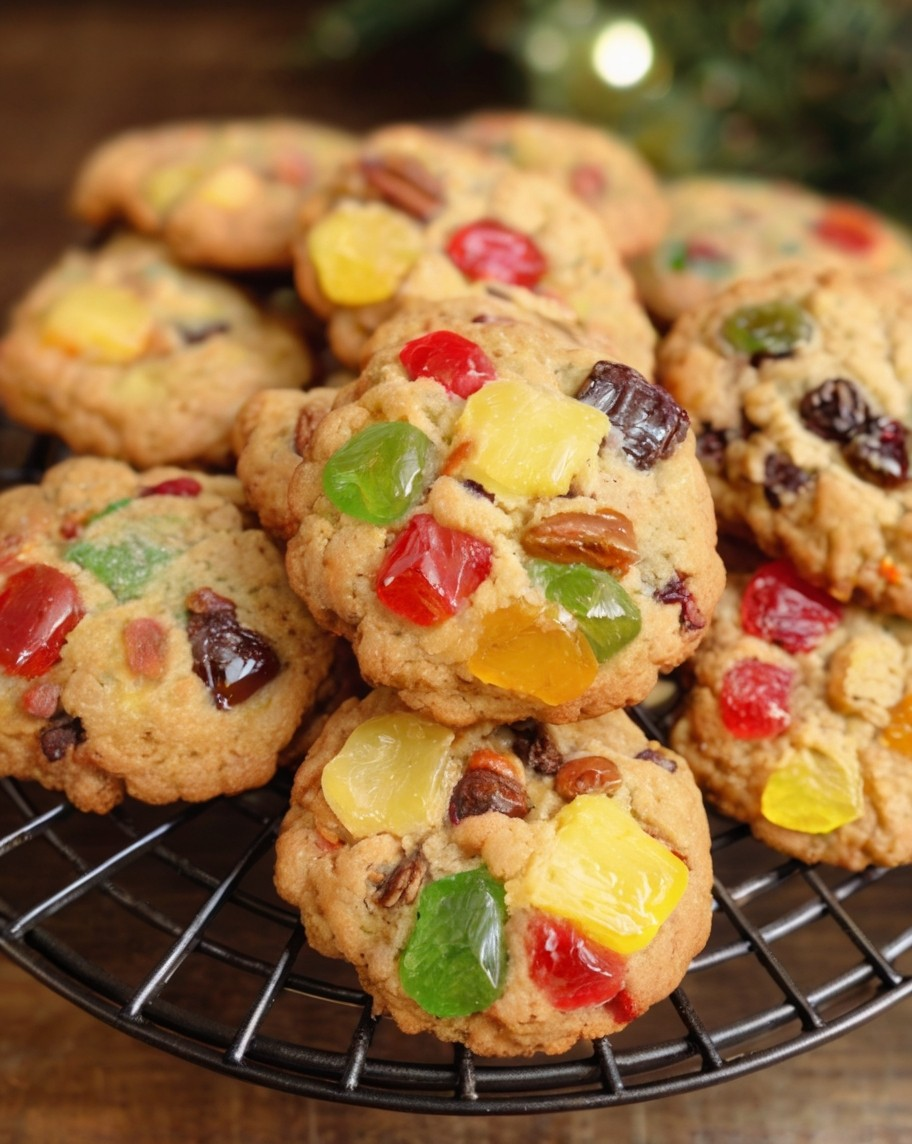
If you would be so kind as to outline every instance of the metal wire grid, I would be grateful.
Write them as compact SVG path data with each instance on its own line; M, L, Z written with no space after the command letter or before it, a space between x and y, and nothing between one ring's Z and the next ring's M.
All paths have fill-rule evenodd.
M252 1083L331 1101L424 1113L507 1114L570 1110L633 1103L720 1083L812 1049L887 1010L912 990L905 956L912 946L909 869L853 874L785 859L755 842L745 828L714 817L714 920L710 941L673 994L617 1036L584 1043L565 1057L502 1062L478 1058L465 1048L399 1035L388 1020L377 1017L349 968L311 952L299 920L271 889L273 844L287 804L291 777L282 771L266 789L197 806L155 809L128 803L103 818L81 814L55 795L8 779L0 781L0 949L47 985L113 1027L188 1060ZM37 441L15 477L33 480L53 458L53 446Z

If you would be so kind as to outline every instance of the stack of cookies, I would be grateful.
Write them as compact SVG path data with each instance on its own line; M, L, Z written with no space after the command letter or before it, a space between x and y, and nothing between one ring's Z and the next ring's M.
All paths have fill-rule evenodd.
M711 869L707 820L690 765L725 810L751 819L785 803L792 820L769 831L774 846L820 793L825 838L853 838L865 861L906 860L896 839L910 795L882 763L858 763L855 829L832 821L854 734L817 716L786 763L751 748L783 739L801 704L789 689L820 682L842 716L902 750L909 640L819 591L898 611L905 592L903 380L912 365L899 311L873 335L858 307L889 309L883 294L801 251L802 287L746 284L734 258L706 259L706 244L679 238L676 198L624 142L579 124L519 113L475 115L446 132L399 124L358 139L316 123L284 121L184 125L133 132L104 144L78 175L72 203L83 221L117 231L63 257L15 310L0 354L0 400L15 421L62 438L74 454L34 485L0 494L0 770L63 791L81 810L105 812L126 795L154 803L234 793L267 782L286 759L298 768L275 860L278 892L301 912L313 948L350 961L378 1007L401 1026L497 1056L563 1052L580 1039L612 1034L674 989L710 932ZM716 543L716 514L777 557L746 588L760 632L740 629ZM682 664L696 681L670 747L646 738L624 712ZM863 228L885 237L881 290L898 290L908 249L881 219L847 207L828 227L859 262ZM684 248L712 266L712 295L671 314L648 284L658 268L693 276ZM719 706L733 663L741 664L733 717ZM827 480L840 465L865 489ZM826 758L811 794L796 788ZM845 860L842 841L812 856ZM770 790L762 812L740 796ZM796 647L769 633L800 631ZM818 516L823 537L801 539Z

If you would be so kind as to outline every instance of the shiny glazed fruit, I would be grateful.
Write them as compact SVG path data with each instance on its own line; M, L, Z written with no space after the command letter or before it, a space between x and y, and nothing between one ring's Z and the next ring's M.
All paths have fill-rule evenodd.
M246 701L277 676L281 668L279 658L267 640L260 633L239 625L234 604L211 590L203 588L194 593L187 602L190 612L187 622L187 631L191 649L194 673L205 683L218 709L227 710Z
M806 746L790 751L768 778L761 800L761 812L768 821L788 829L815 834L827 833L857 819L863 811L864 801L860 768L857 755L839 752L828 745L826 749Z
M96 544L89 541L79 541L68 548L66 558L90 572L99 580L106 585L119 601L131 600L139 596L156 569L169 562L173 557L173 553L135 537L114 543Z
M105 363L124 363L138 358L146 349L153 326L152 316L147 307L128 291L114 286L88 282L73 287L50 307L42 320L42 340L68 354L83 356Z
M647 946L679 901L688 883L687 865L668 848L644 831L629 813L604 794L582 794L563 807L553 821L555 834L536 850L522 878L509 887L511 908L526 904L571 922L586 938L625 957Z
M786 731L791 724L790 697L793 672L777 665L753 659L745 659L734 664L724 675L719 698L720 715L727 730L737 738L746 739L772 738Z
M856 204L848 203L832 203L813 229L819 238L850 254L862 255L875 248L880 238L881 228L877 218Z
M569 922L541 913L534 913L530 921L524 938L530 978L557 1010L568 1011L591 1005L601 1005L615 997L623 985L627 962L622 956L587 939Z
M890 748L912 759L912 694L908 694L891 710L889 723L881 734L883 742Z
M498 495L557 496L567 493L576 474L597 458L600 445L610 428L608 420L602 413L558 392L530 386L518 381L491 381L469 399L456 426L454 450L465 442L469 445L468 456L459 466L460 477L475 481L488 491Z
M485 541L464 532L444 527L430 514L416 514L392 544L378 572L376 590L378 598L387 608L406 619L421 626L430 626L443 621L455 614L490 573L493 549Z
M450 791L458 775L458 766L451 758L449 749L454 737L453 732L439 724L410 713L401 712L383 715L367 720L353 731L340 751L324 768L321 781L324 797L335 815L353 838L363 838L375 833L388 832L400 837L425 830L444 819Z
M403 990L426 1012L441 1018L464 1016L487 1009L503 992L507 971L507 953L504 932L506 913L504 889L483 866L443 878L424 887L419 898L417 916L413 930L400 956L399 975Z
M610 573L581 564L559 564L535 559L527 564L531 581L543 590L547 599L565 609L574 617L600 663L612 657L635 638L641 630L641 613L622 585Z
M495 366L481 347L467 338L449 330L440 330L426 334L407 343L400 352L400 359L411 379L430 377L456 396L466 398L497 376Z
M735 350L748 356L753 360L768 357L783 357L792 354L801 343L807 341L812 331L812 324L807 312L793 302L776 301L742 307L729 315L722 324L721 337Z
M490 279L529 288L536 286L548 269L546 257L530 237L495 220L485 218L458 229L450 238L446 246L446 252L461 272L471 280Z
M838 626L842 618L842 606L824 592L801 579L790 565L781 560L760 566L750 579L741 600L741 620L744 631L778 645L793 654L810 651Z
M322 479L323 489L330 501L342 512L373 524L386 525L397 521L420 500L424 490L425 467L432 450L432 442L422 431L404 421L372 424L356 434L330 457L324 467Z
M7 674L27 678L35 678L45 673L59 660L61 649L68 635L83 617L85 611L75 583L63 573L49 565L33 564L22 568L9 577L0 596L0 669Z

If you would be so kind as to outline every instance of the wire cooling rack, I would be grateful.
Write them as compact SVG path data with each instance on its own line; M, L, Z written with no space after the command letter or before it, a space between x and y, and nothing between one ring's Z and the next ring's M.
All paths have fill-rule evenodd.
M754 841L748 830L711 814L715 874L713 927L709 941L673 994L614 1037L583 1042L565 1056L493 1061L425 1035L406 1038L388 1019L376 1017L351 968L310 951L298 916L276 896L272 884L273 844L287 805L292 774L282 770L266 788L200 805L154 808L128 801L105 817L81 814L57 795L7 778L0 785L0 946L13 960L54 990L115 1028L183 1058L251 1083L329 1101L423 1113L512 1114L592 1108L637 1102L717 1084L808 1051L883 1013L912 992L912 868L855 873L789 860ZM15 466L0 460L0 485L36 478L57 456L55 442L28 442Z

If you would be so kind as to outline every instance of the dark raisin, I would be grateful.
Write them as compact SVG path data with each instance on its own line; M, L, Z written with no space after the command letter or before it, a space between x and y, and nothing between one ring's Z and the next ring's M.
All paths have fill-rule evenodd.
M468 491L474 495L480 496L492 502L495 500L494 495L487 490L479 483L471 479L466 479L461 482Z
M189 345L201 343L215 336L228 332L231 324L223 320L212 319L210 320L201 320L194 323L183 321L177 324L178 331L184 343Z
M647 469L671 455L685 437L690 423L688 415L667 391L651 383L633 368L616 362L598 361L577 396L579 400L601 410L609 417L613 429L620 433L622 449L637 468Z
M865 425L844 447L843 452L847 462L859 476L877 485L888 488L896 487L908 480L908 467L907 434L903 425L896 421L885 417L877 417L869 420Z
M810 431L825 439L845 443L857 434L870 419L871 415L865 400L858 388L852 381L844 378L830 378L803 396L799 405L799 412L803 422Z
M664 754L652 748L645 748L636 755L635 758L651 761L671 773L676 772L677 766L676 761Z
M729 434L727 430L714 429L707 427L700 432L697 437L697 456L703 465L718 471L722 469L725 453L729 439Z
M226 710L246 700L276 676L281 668L278 656L262 635L238 624L235 605L207 587L192 594L188 600L189 616L186 625L192 653L194 671L208 687L218 708Z
M502 774L481 768L468 771L456 784L449 805L449 818L454 825L468 817L493 811L511 817L523 817L528 813L529 805L524 788L518 783Z
M810 475L794 463L786 453L772 453L766 456L764 467L764 494L769 504L774 508L779 508L785 500L789 500L810 482Z
M39 734L41 749L46 759L51 762L56 762L63 758L71 747L85 741L86 733L80 720L62 711L52 717L52 718Z
M693 631L702 629L706 625L706 621L691 592L684 582L685 578L676 572L667 582L656 590L655 598L665 604L679 604L681 608L680 617L680 625L686 631Z
M512 724L510 728L514 735L513 750L522 761L537 772L546 775L555 774L564 761L563 756L548 734L543 725L531 718Z

